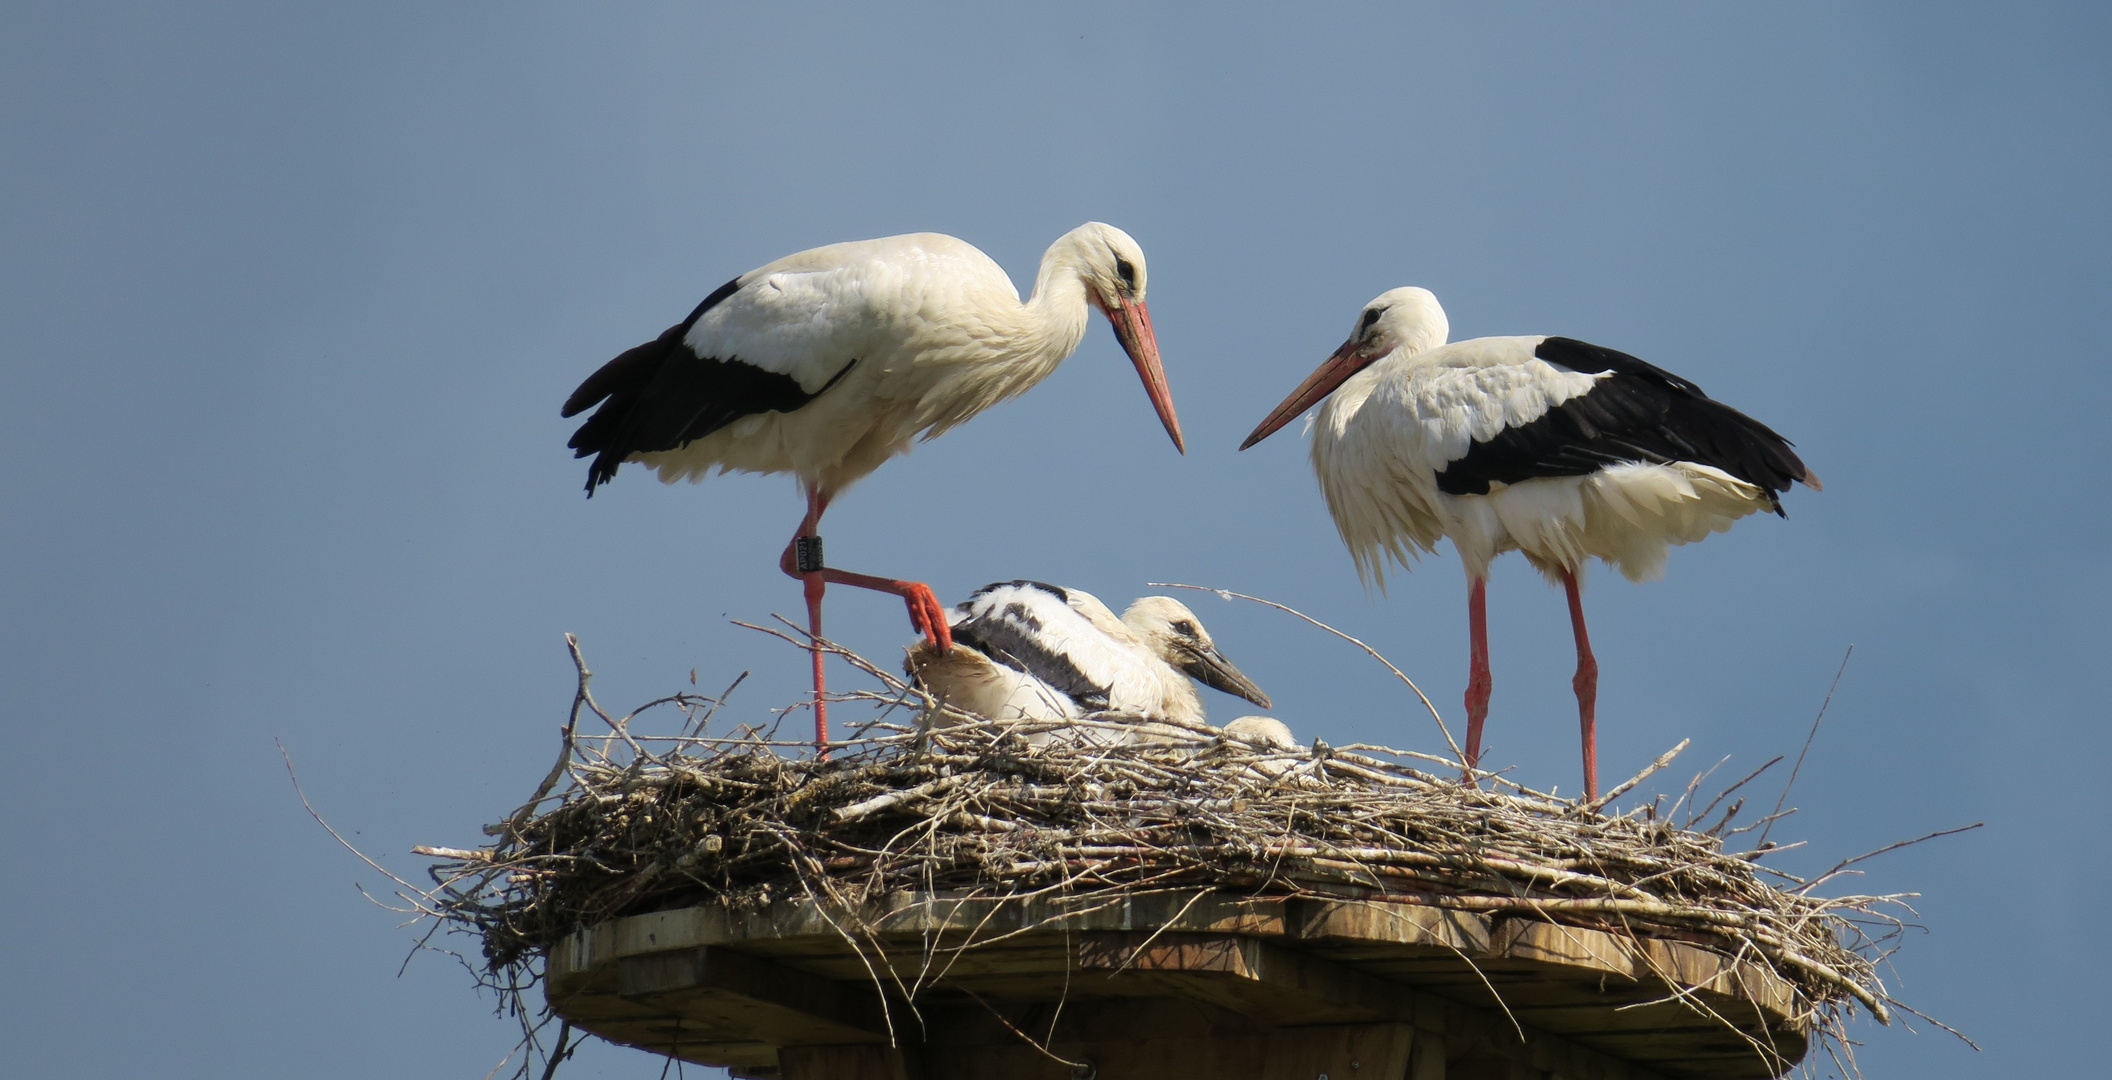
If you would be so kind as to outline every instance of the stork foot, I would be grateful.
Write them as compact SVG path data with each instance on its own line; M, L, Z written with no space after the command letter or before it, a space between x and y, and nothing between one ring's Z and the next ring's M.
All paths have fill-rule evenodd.
M952 647L950 628L945 609L929 586L920 582L897 582L905 588L903 594L913 626L942 652L950 651Z

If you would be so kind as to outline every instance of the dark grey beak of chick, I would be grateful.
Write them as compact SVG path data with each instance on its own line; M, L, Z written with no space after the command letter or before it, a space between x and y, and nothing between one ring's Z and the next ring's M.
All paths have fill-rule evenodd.
M1264 709L1272 708L1269 696L1212 646L1184 643L1184 651L1189 658L1178 667L1186 674L1207 686L1242 698Z

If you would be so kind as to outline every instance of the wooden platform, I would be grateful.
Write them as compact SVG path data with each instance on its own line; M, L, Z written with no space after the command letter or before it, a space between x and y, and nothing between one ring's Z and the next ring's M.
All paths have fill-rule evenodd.
M1622 1080L1775 1077L1804 1056L1807 1035L1785 1019L1797 1012L1793 988L1764 971L1683 944L1651 941L1642 947L1611 933L1377 901L1284 900L1190 893L1128 899L1019 903L905 893L863 916L879 929L886 953L852 949L831 913L803 900L736 915L714 905L634 916L578 932L550 954L547 989L554 1009L579 1027L608 1039L752 1077L792 1080L1248 1080Z

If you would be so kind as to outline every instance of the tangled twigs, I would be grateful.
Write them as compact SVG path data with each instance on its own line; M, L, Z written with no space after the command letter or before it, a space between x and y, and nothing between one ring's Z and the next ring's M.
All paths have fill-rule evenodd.
M814 899L874 974L913 1010L923 989L943 980L959 952L935 951L918 971L881 959L879 930L860 921L873 902L904 893L1085 905L1162 892L1368 899L1674 940L1769 970L1796 990L1789 1018L1846 1052L1844 1023L1856 1008L1887 1021L1891 1004L1875 969L1904 927L1904 896L1815 896L1817 880L1784 889L1724 840L1739 830L1699 832L1665 821L1654 801L1623 814L1529 790L1500 778L1488 788L1464 787L1408 764L1427 760L1451 770L1457 760L1366 746L1285 750L1232 738L1205 726L1179 726L1102 713L1064 724L982 719L942 705L874 663L854 660L880 687L841 695L881 711L824 761L771 738L765 726L703 731L719 700L685 692L617 717L596 705L576 642L569 642L579 679L556 767L527 804L505 818L487 848L427 847L439 888L419 898L422 910L481 941L481 978L535 1029L520 995L541 979L542 956L574 931L628 914L707 903L748 911L785 899ZM632 728L647 709L679 710L657 737ZM586 738L575 730L583 711L605 722L607 733ZM1631 789L1671 761L1674 748L1612 794Z

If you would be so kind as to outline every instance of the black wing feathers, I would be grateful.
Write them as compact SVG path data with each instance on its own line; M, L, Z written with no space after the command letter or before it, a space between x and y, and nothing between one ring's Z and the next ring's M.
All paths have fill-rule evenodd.
M588 494L614 476L619 466L633 454L675 449L714 432L744 416L767 411L792 411L812 400L849 370L849 365L811 395L794 378L733 359L698 357L683 340L699 317L739 289L738 277L712 292L687 318L652 341L623 352L588 377L566 402L561 415L568 418L600 403L600 408L577 429L568 443L578 457L594 456L587 483Z
M1105 710L1109 705L1110 688L1093 683L1068 656L1049 647L1042 634L1043 624L1027 604L1014 600L994 607L987 605L973 615L951 625L954 642L968 645L1000 664L1039 678L1086 710ZM1067 602L1067 593L1059 587L1027 579L984 586L966 601L972 605L979 596L1000 588L1013 587L1033 589L1053 594L1059 602Z
M1776 496L1796 481L1814 481L1786 439L1747 415L1711 399L1697 385L1628 354L1567 338L1548 337L1535 349L1536 358L1590 375L1611 372L1589 391L1559 405L1537 419L1473 444L1465 457L1449 464L1437 477L1439 490L1456 495L1487 493L1491 483L1515 483L1538 476L1582 476L1614 463L1689 461L1714 467L1767 490L1772 510L1783 512Z
M573 392L562 409L561 416L568 418L595 405L599 401L626 388L632 389L651 378L651 365L657 361L659 351L671 342L679 342L702 314L739 290L739 277L715 289L681 322L654 341L624 352L591 375Z

